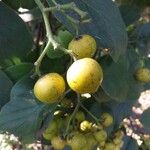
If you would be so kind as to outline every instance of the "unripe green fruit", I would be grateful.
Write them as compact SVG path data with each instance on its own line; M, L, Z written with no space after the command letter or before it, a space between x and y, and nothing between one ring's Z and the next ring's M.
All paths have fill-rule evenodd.
M95 138L99 143L105 141L107 138L107 132L105 130L101 130L99 131L94 133L94 136Z
M105 127L106 127L110 126L113 122L113 117L108 113L103 113L101 117L102 121L102 125Z
M146 68L138 68L140 69L136 70L135 74L135 78L139 81L145 83L150 83L150 69Z
M78 111L75 116L75 118L79 123L85 120L85 115L82 111Z
M52 138L51 143L54 149L57 150L63 150L66 144L66 141L61 138L62 137L56 136Z
M43 138L49 141L51 141L51 139L55 136L57 135L55 133L51 133L43 132Z
M73 150L82 150L86 144L86 139L84 135L78 132L74 132L76 133L73 133L72 137L68 138L67 141L68 145L70 145L72 149Z
M106 143L104 149L105 150L117 150L115 148L117 147L112 143Z

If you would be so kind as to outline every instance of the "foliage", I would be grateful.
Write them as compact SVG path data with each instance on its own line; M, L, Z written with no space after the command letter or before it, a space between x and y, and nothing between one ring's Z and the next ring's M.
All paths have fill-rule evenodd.
M135 73L138 68L146 68L150 69L150 38L150 23L140 18L141 12L144 6L150 5L148 1L137 1L137 3L132 3L127 0L122 0L116 3L111 0L76 0L73 2L70 0L56 0L49 0L43 5L40 0L2 0L0 3L0 132L8 132L19 137L22 142L27 143L31 143L37 140L50 144L51 143L43 138L43 133L46 132L47 136L51 138L53 145L57 145L58 139L62 143L61 147L65 146L65 142L69 141L69 146L76 147L81 146L83 149L86 137L93 139L94 134L98 140L93 140L91 145L87 145L93 150L95 146L100 148L105 146L105 142L110 146L115 146L113 138L119 138L119 141L124 141L123 150L133 149L138 149L137 142L130 137L117 135L124 128L122 122L124 118L129 117L132 113L132 107L136 102L139 97L140 93L144 90L150 89L149 83L144 83L136 80ZM67 47L74 37L78 42L83 35L89 35L95 39L97 44L96 53L90 56L102 67L103 78L96 81L102 80L102 83L98 83L93 94L93 89L88 93L76 93L72 87L67 83L66 76L68 69L78 57ZM33 90L35 83L40 77L49 73L59 73L64 79L66 83L66 91L53 104L46 104L39 101L36 97ZM76 72L82 69L78 79L79 85L84 75L86 75L89 66L85 67L80 66L73 70L75 73L70 73L74 78ZM149 108L141 117L141 121L146 128L150 127L149 118ZM91 78L86 77L83 84L91 84L82 87L90 88L93 83L94 71L90 74ZM27 13L31 16L30 22L25 22L20 16ZM49 127L56 121L56 134L51 133ZM21 7L29 10L26 12L20 12L19 7ZM106 139L101 139L101 133L105 133ZM84 44L78 45L79 47L89 43L88 39ZM53 95L57 94L57 88L55 88ZM110 122L108 126L105 125L107 121ZM76 117L79 111L81 116ZM67 102L62 100L67 97ZM35 18L33 12L37 12ZM79 125L82 125L82 133ZM80 141L81 140L83 145L79 145ZM62 138L55 136L59 134ZM121 142L117 146L121 147ZM104 120L104 114L107 114ZM85 118L81 121L79 118Z

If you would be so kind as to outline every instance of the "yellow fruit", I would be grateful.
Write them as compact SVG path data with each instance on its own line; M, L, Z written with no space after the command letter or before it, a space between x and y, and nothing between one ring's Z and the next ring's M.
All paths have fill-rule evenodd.
M96 42L94 38L92 36L88 35L82 35L75 37L69 44L68 48L70 51L71 49L77 59L79 59L87 57L92 57L96 51Z
M107 132L105 130L101 130L99 131L94 133L94 136L96 140L100 143L101 142L106 141L107 137Z
M53 137L51 141L52 147L56 150L63 150L66 144L66 141L61 138L62 137L56 136L54 137Z
M75 118L79 123L83 121L84 119L85 121L85 115L82 111L78 111L75 116Z
M37 99L39 99L41 102L46 103L53 103L58 101L59 99L63 94L65 90L65 82L63 78L63 77L56 73L50 73L48 74L47 74L39 79L35 84L34 89L34 93Z
M82 150L86 144L86 139L84 135L78 132L74 132L76 133L73 133L72 137L68 138L67 141L68 145L71 146L72 150Z
M80 125L80 130L86 132L90 131L91 127L92 127L92 123L88 122L90 121L85 120L81 122Z
M113 117L108 113L103 113L101 117L102 121L102 125L105 127L106 127L110 126L113 122Z
M85 58L78 60L73 63L70 67L67 72L67 80L68 84L72 90L73 90L81 94L88 93L95 93L100 85L103 79L103 72L101 67L98 62L91 58Z
M105 150L116 150L116 146L112 143L106 143L104 149Z
M150 69L146 68L138 68L140 69L136 70L135 75L135 77L138 81L146 83L150 83Z

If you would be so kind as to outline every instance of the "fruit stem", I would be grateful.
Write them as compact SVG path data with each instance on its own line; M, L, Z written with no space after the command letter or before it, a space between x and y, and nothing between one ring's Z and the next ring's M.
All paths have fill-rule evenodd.
M77 112L80 106L80 101L79 103L80 99L80 97L77 93L77 100L78 102L73 112L70 117L66 128L65 135L64 136L66 137L68 135L69 129L71 122L75 116L75 115Z
M89 111L88 110L81 102L80 105L92 118L93 118L97 125L99 125L100 124L98 119Z
M40 66L43 59L46 53L49 49L51 45L53 46L54 50L58 50L58 49L63 51L64 53L69 54L75 61L75 58L71 50L68 50L63 47L58 43L55 40L53 36L53 35L50 24L48 14L48 12L43 10L46 8L44 6L40 0L35 0L36 3L40 9L42 13L46 29L46 30L48 41L43 51L35 63L34 62L35 68L35 74L39 75L39 76L41 75L40 70Z
M66 137L68 135L69 129L71 122L73 119L80 106L80 104L78 103L75 108L69 119L66 129L65 134Z

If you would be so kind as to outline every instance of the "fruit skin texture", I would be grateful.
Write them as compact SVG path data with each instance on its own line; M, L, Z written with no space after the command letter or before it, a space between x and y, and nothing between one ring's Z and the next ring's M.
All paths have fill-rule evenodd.
M49 140L50 140L59 133L57 133L58 131L58 125L56 121L54 119L53 121L49 123L48 127L46 129L43 133L43 135L44 139Z
M56 73L49 73L42 77L35 83L34 88L34 93L37 99L39 99L41 102L46 103L53 103L58 101L59 97L61 97L63 94L65 90L65 82L63 78L63 77Z
M106 127L110 126L113 122L113 117L108 113L103 113L101 117L102 119L102 124L105 128Z
M66 144L66 141L62 139L60 138L62 137L56 136L52 138L51 143L54 149L59 150L63 150Z
M98 62L91 58L85 58L78 60L73 63L70 67L67 72L67 80L68 84L72 90L73 90L81 94L88 93L95 93L100 85L103 79L103 72L101 67Z
M107 138L107 134L105 130L101 130L99 131L94 133L94 136L95 138L99 143L105 141Z
M137 69L135 73L135 77L138 81L146 83L150 83L150 69L146 68L140 68L138 69Z
M105 146L104 150L116 150L116 146L112 143L106 143Z
M79 59L87 57L92 57L96 51L96 42L94 38L92 36L88 35L81 35L79 36L74 38L69 44L68 48L70 51L71 49L77 59Z
M92 123L88 122L90 121L85 120L81 122L80 125L80 130L84 132L86 132L90 131L91 127L92 127Z
M72 150L80 150L84 149L84 147L86 144L86 140L85 136L78 132L73 133L73 135L71 138L67 139L67 142L70 147L71 145Z
M82 111L78 111L75 116L75 118L79 123L83 121L84 119L85 121L85 115Z

